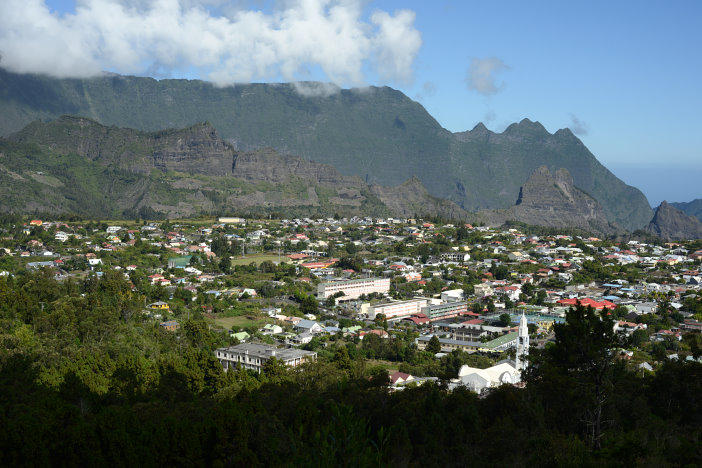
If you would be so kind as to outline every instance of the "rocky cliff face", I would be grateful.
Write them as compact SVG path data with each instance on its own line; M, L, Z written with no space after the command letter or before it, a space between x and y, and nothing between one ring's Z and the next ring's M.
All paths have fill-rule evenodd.
M515 206L505 210L486 210L479 213L490 225L498 225L508 221L517 221L529 224L557 228L576 227L587 231L604 234L614 234L618 229L608 222L601 205L596 200L574 185L573 179L568 170L561 168L553 174L545 167L539 167L529 178L520 189L519 197Z
M205 213L242 211L265 213L274 211L302 216L316 214L327 216L337 213L342 215L403 216L410 214L434 215L463 219L469 214L453 203L430 196L419 180L415 179L398 187L371 187L359 178L344 176L331 166L293 156L283 156L271 149L238 151L221 139L211 124L197 124L187 128L150 133L115 127L107 127L89 119L77 117L63 117L49 123L34 122L7 140L0 140L0 211L50 211L56 213L77 213L86 216L152 216L185 217Z
M336 184L359 186L363 183L357 178L343 176L331 166L317 163L313 161L308 161L296 156L282 156L271 148L248 152L236 152L233 163L232 176L251 181L261 181L273 183L281 183L292 176L311 183Z
M90 119L72 116L63 116L49 123L34 122L8 138L12 141L22 143L37 143L61 154L74 153L106 166L123 169L136 173L147 174L154 168L166 172L170 171L217 176L231 175L235 152L232 146L221 139L214 128L208 123L197 124L184 129L173 129L151 133L116 127L108 127Z
M702 239L702 222L695 217L688 215L664 201L656 210L653 218L645 230L650 233L667 240L675 240Z
M210 124L206 123L181 131L159 132L154 135L154 147L151 157L151 161L154 167L164 172L174 171L195 174L203 174L215 176L231 176L235 155L233 148L219 137L216 130Z

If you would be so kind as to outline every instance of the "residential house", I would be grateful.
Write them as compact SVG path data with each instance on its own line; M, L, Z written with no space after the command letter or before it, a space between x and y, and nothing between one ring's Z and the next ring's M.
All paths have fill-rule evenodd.
M282 333L284 329L279 325L270 323L265 325L261 328L261 332L266 335L270 335Z
M180 326L178 322L174 320L170 320L172 321L161 322L160 325L163 328L168 331L175 331L180 328Z
M309 333L313 334L320 333L323 329L322 325L315 321L305 319L300 321L294 325L295 330L301 333Z
M230 333L230 338L238 340L240 342L244 342L250 338L250 335L245 331L242 331L238 332L234 332Z

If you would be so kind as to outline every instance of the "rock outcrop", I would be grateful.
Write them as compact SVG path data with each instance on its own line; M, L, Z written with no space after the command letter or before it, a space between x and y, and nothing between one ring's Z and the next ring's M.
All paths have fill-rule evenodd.
M596 200L574 185L572 177L567 169L561 168L553 174L545 167L539 167L529 178L520 189L519 196L515 206L504 210L485 210L478 213L491 225L499 225L509 221L517 221L529 224L557 228L564 228L573 227L600 234L613 234L618 231L617 227L609 223L600 204Z
M208 123L204 123L182 130L159 132L154 135L154 149L151 155L153 167L165 172L173 171L187 173L217 176L227 176L232 174L232 169L235 156L233 148L219 137L216 130Z
M295 156L288 155L283 156L271 148L247 152L235 152L231 174L236 177L251 181L260 181L274 183L281 183L292 176L311 183L336 184L357 186L363 184L359 177L344 177L330 165L321 164Z
M646 228L645 231L666 240L675 240L702 239L702 222L695 217L691 216L663 201L656 210L652 220Z

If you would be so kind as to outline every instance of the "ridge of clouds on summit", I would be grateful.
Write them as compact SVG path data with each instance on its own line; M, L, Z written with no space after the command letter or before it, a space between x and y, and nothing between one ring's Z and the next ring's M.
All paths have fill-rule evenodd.
M363 0L303 0L296 2L280 2L271 12L243 9L234 2L203 0L78 0L74 14L59 15L51 12L44 0L3 0L0 4L0 66L17 73L40 73L58 77L87 77L99 75L105 70L126 74L140 74L150 69L169 70L196 68L217 85L226 85L280 77L289 81L316 79L311 70L319 70L336 85L365 85L371 72L383 80L407 83L412 82L412 65L422 44L421 35L414 25L415 13L409 10L385 11L375 10L364 20Z

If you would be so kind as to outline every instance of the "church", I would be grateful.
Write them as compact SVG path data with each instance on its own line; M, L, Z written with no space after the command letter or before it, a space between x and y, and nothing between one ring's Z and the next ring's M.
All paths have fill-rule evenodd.
M521 373L525 369L529 348L529 337L526 316L522 314L519 324L516 346L515 360L506 359L487 369L481 369L475 368L465 365L460 368L457 379L453 379L449 386L450 390L459 386L464 386L477 393L480 394L487 389L496 387L502 384L518 384L521 380Z

